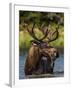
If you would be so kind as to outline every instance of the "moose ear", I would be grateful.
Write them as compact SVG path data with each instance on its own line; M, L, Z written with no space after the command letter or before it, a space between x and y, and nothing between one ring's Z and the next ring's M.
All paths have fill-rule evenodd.
M56 56L58 59L59 55L59 52L57 51Z

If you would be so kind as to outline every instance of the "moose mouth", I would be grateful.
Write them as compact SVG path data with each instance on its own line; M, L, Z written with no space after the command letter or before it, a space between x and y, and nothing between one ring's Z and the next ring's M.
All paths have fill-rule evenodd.
M42 74L51 73L53 72L53 69L50 62L52 62L47 58L49 57L43 56L42 56L40 60L39 66L41 66L39 68Z

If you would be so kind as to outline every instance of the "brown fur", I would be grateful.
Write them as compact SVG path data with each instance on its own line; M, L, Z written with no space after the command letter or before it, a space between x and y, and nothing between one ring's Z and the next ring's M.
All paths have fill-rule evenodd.
M25 74L29 74L28 75L32 74L35 69L36 69L36 65L39 59L39 48L36 46L32 45L29 50L28 54L25 65Z
M58 50L52 47L50 48L43 48L43 49L38 47L35 43L35 45L33 44L30 48L28 54L25 65L25 75L30 75L39 73L38 74L42 73L38 70L37 71L37 66L40 61L39 62L41 54L44 54L42 53L47 54L48 54L49 58L48 60L51 60L47 62L51 62L48 64L51 64L52 61L53 63L53 59L55 61L58 56L57 55L58 52L56 51ZM50 65L48 65L49 67L50 68L51 68ZM53 73L53 70L52 71Z

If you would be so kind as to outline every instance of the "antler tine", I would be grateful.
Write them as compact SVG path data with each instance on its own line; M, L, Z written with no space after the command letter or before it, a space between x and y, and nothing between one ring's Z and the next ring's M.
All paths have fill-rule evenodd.
M40 40L35 36L34 29L35 23L34 23L32 28L31 35L32 37L38 41Z
M46 38L48 34L48 29L47 29L44 36L41 40L42 40Z
M32 28L32 33L34 33L33 28L34 30L35 23L35 21Z
M31 35L31 33L28 27L27 26L27 30L30 35Z
M59 24L55 31L53 32L52 33L48 30L47 26L46 28L43 28L39 30L45 35L42 38L39 39L36 36L34 31L35 23L33 24L32 30L29 30L29 28L27 27L27 30L29 33L36 40L36 42L40 43L41 42L43 43L44 41L43 41L46 38L48 39L48 43L56 40L58 37L59 35L58 29L59 29ZM56 34L56 36L53 38L48 37L48 34L50 34L51 37L53 37ZM51 34L50 33L51 33Z
M35 24L34 22L32 29L33 30L29 30L28 26L27 29L27 30L32 37L37 40L37 38L35 37L33 29L34 29Z
M42 40L46 38L48 34L48 28L46 31L45 35L40 39L38 39L35 35L34 28L35 24L34 22L31 32L27 27L27 30L32 37L36 40L40 42L44 42Z
M57 30L53 32L52 37L56 32L56 37L52 39L51 39L48 37L49 40L48 43L54 41L58 38L59 34L58 30L59 26L55 29Z

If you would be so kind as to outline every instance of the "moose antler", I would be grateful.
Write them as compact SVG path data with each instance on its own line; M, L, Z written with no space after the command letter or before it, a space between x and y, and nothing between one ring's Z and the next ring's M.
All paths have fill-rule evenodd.
M54 41L58 38L59 34L58 30L59 28L59 24L55 31L50 32L52 31L50 30L48 30L48 36L47 34L48 43ZM43 24L42 23L40 30L43 34L45 34L48 27ZM56 37L55 35L56 33ZM48 26L49 26L49 25L48 24ZM55 37L54 38L54 36L55 36Z
M43 42L43 38L44 40L47 36L48 34L48 30L47 28L46 32L42 38L38 39L35 35L34 28L35 24L34 22L32 29L33 30L29 30L28 26L27 29L27 30L29 33L36 41Z
M55 37L51 39L50 37L47 37L49 41L48 42L48 43L54 41L58 38L59 34L58 30L59 28L59 24L58 26L54 32L51 33L53 34L50 34L52 38L56 33L56 36Z
M29 33L35 40L34 41L36 43L40 44L40 43L49 43L49 42L55 41L58 38L59 35L58 29L59 29L59 24L55 31L53 31L52 32L48 30L48 27L45 26L43 25L41 28L38 29L43 33L44 36L42 38L39 39L36 36L34 31L35 23L33 24L33 26L31 30L29 30L29 28L27 27L27 30ZM47 38L48 40L47 42L46 41L42 41ZM56 34L56 35L55 35ZM55 37L54 36L55 36Z

